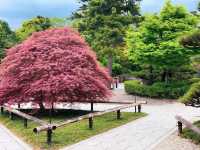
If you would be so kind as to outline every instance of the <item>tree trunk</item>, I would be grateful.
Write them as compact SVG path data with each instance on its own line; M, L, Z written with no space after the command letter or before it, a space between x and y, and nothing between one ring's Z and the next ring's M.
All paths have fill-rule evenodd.
M151 65L149 68L150 75L149 78L149 84L152 85L153 83L153 67Z
M41 102L39 103L40 111L41 112L45 112L45 108L43 103Z
M166 72L165 83L168 83L169 79L169 74L170 73Z
M165 82L166 74L166 72L164 71L161 76L161 81L164 82Z
M169 71L165 70L162 75L162 80L161 78L162 82L168 83L169 81L169 77L172 76Z
M108 59L108 68L110 76L112 76L112 70L113 58L112 54L109 54Z

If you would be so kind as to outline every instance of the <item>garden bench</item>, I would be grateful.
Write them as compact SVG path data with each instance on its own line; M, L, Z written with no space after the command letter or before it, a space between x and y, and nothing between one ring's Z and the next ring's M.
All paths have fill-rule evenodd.
M175 117L178 122L178 131L179 135L182 134L183 125L184 125L188 128L195 132L196 134L197 132L200 136L200 128L199 128L191 123L192 122L187 121L187 120L180 116L175 116Z

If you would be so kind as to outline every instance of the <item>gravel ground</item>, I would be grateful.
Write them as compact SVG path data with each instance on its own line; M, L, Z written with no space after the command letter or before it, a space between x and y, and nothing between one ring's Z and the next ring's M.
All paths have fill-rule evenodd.
M174 133L165 139L154 148L153 150L200 150L200 146L193 143L189 140L182 138L177 135L177 132L174 132Z

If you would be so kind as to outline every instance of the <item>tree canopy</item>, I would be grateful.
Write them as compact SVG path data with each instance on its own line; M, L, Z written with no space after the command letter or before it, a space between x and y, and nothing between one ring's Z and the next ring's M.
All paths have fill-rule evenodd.
M189 12L182 6L177 6L173 5L170 1L167 1L165 5L161 10L160 14L151 15L147 15L142 23L141 23L139 28L131 27L127 33L127 39L126 37L127 44L129 51L129 57L134 63L138 63L140 65L148 65L150 69L159 70L162 74L162 80L167 82L172 74L176 73L182 66L189 64L190 60L190 56L188 55L190 51L184 48L179 42L179 38L192 30L197 26L197 18Z
M10 104L31 102L34 104L39 104L43 103L48 104L63 102L95 102L104 101L110 94L109 86L110 78L107 72L98 63L95 55L90 48L80 36L78 33L69 28L61 28L59 29L50 29L36 33L20 44L8 50L7 55L3 60L0 66L0 104L6 103Z
M7 22L0 20L0 59L2 59L5 55L5 49L12 47L16 42L16 38L15 34L10 28Z
M36 17L26 21L23 23L21 28L19 28L16 32L17 36L21 42L22 41L24 40L32 34L32 33L45 30L51 27L52 25L50 19L45 17L39 16Z
M141 19L140 14L138 2L141 0L123 0L125 1L117 0L81 0L82 6L74 15L75 20L76 18L75 24L75 28L76 26L83 36L85 36L86 40L92 47L97 53L101 60L103 56L108 57L108 62L110 74L112 74L112 64L114 55L119 55L119 51L122 45L124 45L124 37L126 28L130 24L138 24L139 20Z

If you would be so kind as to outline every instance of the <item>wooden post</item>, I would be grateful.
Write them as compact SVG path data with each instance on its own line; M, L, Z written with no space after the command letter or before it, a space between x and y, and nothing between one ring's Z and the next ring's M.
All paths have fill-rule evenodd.
M182 125L183 127L182 122L178 121L178 133L179 135L182 134Z
M24 119L24 128L27 128L28 126L28 121L25 117Z
M119 120L121 118L121 114L120 110L117 110L117 119Z
M135 95L134 100L136 104L137 100L136 96ZM135 114L137 111L137 106L135 106Z
M2 105L1 107L1 114L5 113L4 112L4 109Z
M89 128L92 129L93 129L93 118L91 116L89 119Z
M118 88L118 78L116 77L114 78L115 84L115 88Z
M141 105L138 105L138 111L140 114L141 110Z
M49 109L49 122L51 125L52 121L52 109Z
M137 111L137 107L135 105L135 114Z
M53 130L49 129L47 131L47 144L50 145L52 141L52 131Z
M11 111L10 113L10 119L13 120L14 120L14 115Z
M95 111L94 110L94 104L95 103L91 102L91 112Z

